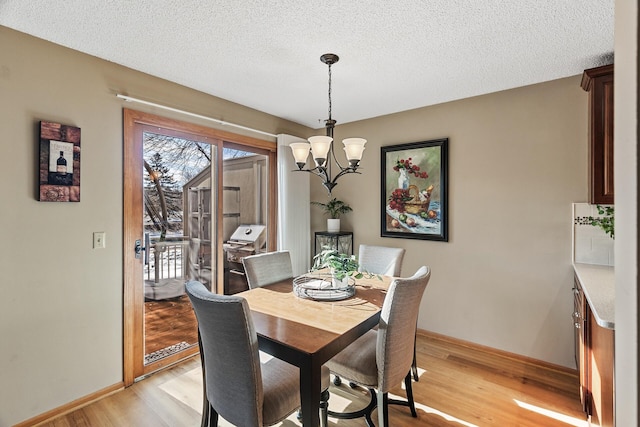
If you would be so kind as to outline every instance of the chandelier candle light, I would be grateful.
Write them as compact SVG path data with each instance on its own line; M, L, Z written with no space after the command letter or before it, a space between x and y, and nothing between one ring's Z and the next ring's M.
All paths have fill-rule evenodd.
M360 138L348 138L343 140L344 148L349 165L345 167L341 166L336 157L333 148L333 133L336 121L332 119L331 84L331 66L340 60L338 56L334 54L329 53L321 56L320 58L322 62L328 65L329 84L328 97L329 103L328 118L325 122L326 132L326 136L313 136L307 139L310 142L300 142L290 144L298 170L312 173L324 180L323 184L327 189L330 195L332 190L335 186L338 178L348 173L360 173L357 170L365 148L366 139ZM311 169L304 169L310 150L316 166ZM332 162L341 170L333 178L332 174Z

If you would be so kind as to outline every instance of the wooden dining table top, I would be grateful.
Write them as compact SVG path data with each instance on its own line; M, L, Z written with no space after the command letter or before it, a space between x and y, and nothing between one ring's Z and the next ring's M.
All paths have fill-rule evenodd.
M276 283L236 294L246 299L252 312L252 317L257 334L309 354L315 354L327 345L378 314L381 309L388 287L394 278L387 276L355 279L356 293L352 297L337 301L321 301L297 297L293 291L293 277Z

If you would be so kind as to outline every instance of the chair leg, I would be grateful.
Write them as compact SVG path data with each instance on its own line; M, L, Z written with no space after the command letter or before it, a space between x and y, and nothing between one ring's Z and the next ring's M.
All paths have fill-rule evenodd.
M330 395L328 389L322 391L321 395L320 406L320 427L328 427L328 402ZM297 420L302 423L302 413L301 409L298 409L297 414Z
M202 415L201 422L201 427L209 427L209 418L210 414L209 412L210 406L205 397L205 399L203 403Z
M388 427L388 394L377 391L377 395L378 417L379 427Z
M208 427L212 426L210 423L210 412L212 409L210 405L207 397L206 384L206 377L204 359L204 353L200 333L198 328L198 343L201 361L202 376L203 392L203 407L202 412L201 427ZM216 415L216 422L213 426L217 426L217 412Z
M321 395L320 410L320 426L323 427L328 427L328 402L330 395L329 391L328 390L324 390Z
M208 412L208 417L206 426L209 427L217 427L218 425L218 413L209 405L208 404L209 407Z
M373 411L376 407L377 406L376 391L373 389L369 389L371 396L371 401L369 405L365 410L367 410L366 414L365 412L365 419L367 426L368 427L375 427L375 425L372 420L371 415Z
M408 402L412 417L416 418L417 416L412 390L411 376L409 373L405 379L405 385L407 397Z
M412 371L414 381L418 382L419 380L418 372L417 367L416 347L416 339L414 339L414 346L413 361L411 367L411 373Z
M328 413L332 417L340 419L352 419L364 416L368 427L375 427L371 415L374 409L378 408L379 427L384 427L388 426L388 404L395 404L409 407L411 412L412 417L416 418L417 414L412 389L412 372L409 371L404 380L407 397L407 401L394 399L390 399L387 393L382 393L370 388L371 399L369 405L365 408L358 411L347 413L334 412L329 410Z
M371 413L376 407L377 403L376 396L376 392L374 389L368 388L371 397L369 404L365 408L352 412L342 413L344 412L336 412L329 410L327 411L330 416L335 418L342 419L352 419L359 418L364 416L368 427L376 427L371 418Z
M409 407L411 411L412 417L417 417L417 414L413 397L411 379L412 375L410 371L405 378L404 383L405 381L405 386L407 397L407 401L394 399L388 399L388 404L395 404Z

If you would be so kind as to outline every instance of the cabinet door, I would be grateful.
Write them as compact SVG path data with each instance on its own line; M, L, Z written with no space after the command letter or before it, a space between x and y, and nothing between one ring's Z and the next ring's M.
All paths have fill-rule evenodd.
M582 87L589 92L589 195L591 204L614 204L614 161L613 157L614 145L614 127L613 120L614 110L613 65L585 70L582 81Z
M589 311L588 315L589 323L590 360L589 361L589 386L591 405L591 426L614 427L614 331L610 329L604 328L598 325L593 315Z
M583 291L577 278L574 278L574 314L573 312L576 344L576 356L578 367L580 383L580 397L583 409L586 414L590 416L591 410L589 387L589 371L588 367L589 357L589 338L588 329L589 325L586 321L586 303Z

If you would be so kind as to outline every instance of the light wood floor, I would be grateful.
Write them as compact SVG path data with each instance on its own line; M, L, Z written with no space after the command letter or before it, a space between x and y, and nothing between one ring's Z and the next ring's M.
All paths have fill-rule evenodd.
M551 366L543 366L504 354L490 352L436 335L418 335L418 363L420 370L420 381L412 383L419 418L412 418L407 407L390 406L390 424L395 427L424 426L468 427L495 426L551 427L586 426L585 417L581 411L578 393L578 379L575 371ZM73 426L108 427L134 426L139 427L188 426L199 427L201 403L201 374L198 356L137 383L131 387L43 425L60 427ZM362 391L352 391L344 384L339 387L331 387L330 409L342 412L347 406L351 410L364 402ZM345 427L365 425L364 420L336 420L330 418L330 425ZM279 425L283 427L300 426L293 416ZM399 388L393 394L404 397L404 391Z

